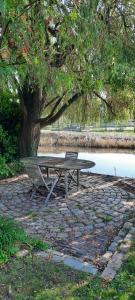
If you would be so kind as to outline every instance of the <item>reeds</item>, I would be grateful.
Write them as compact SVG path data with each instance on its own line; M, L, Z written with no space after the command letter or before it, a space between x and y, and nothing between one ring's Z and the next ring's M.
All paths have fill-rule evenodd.
M110 148L129 149L135 149L135 137L119 136L109 136L104 133L102 136L95 133L79 133L63 132L59 132L43 131L45 132L41 132L40 145L39 144L40 147L51 146L69 146L76 147L105 148Z

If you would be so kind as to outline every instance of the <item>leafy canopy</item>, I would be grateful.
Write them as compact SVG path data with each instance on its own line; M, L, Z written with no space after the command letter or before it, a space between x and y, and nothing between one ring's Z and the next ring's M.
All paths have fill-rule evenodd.
M41 86L47 99L51 99L55 95L64 95L62 101L67 102L71 95L77 92L90 96L89 99L95 97L95 93L100 96L103 91L105 91L105 99L101 99L116 112L116 101L122 109L120 95L127 93L134 95L135 89L134 81L135 75L135 41L134 37L135 19L135 8L134 1L120 0L88 0L84 1L74 0L63 1L57 0L37 0L33 1L21 0L2 0L0 6L1 13L0 20L1 25L0 48L0 71L4 81L8 76L9 81L19 89L26 79L34 89L35 85ZM126 109L127 105L127 98L122 104ZM48 109L52 108L51 104Z

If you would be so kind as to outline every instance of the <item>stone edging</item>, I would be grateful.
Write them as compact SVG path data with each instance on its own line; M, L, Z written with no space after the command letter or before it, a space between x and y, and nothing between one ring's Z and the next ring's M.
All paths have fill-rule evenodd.
M118 247L120 250L121 245L122 247L123 242L125 239L127 235L127 234L131 228L135 227L134 226L131 221L127 221L129 222L126 222L115 237L114 239L108 248L105 254L104 254L99 258L98 262L100 265L105 267L105 266L109 261L115 252L116 253L118 251Z
M102 258L106 258L106 262L108 259L109 261L107 265L103 271L100 276L101 278L107 281L109 281L113 280L117 272L121 266L124 259L125 255L129 250L131 246L133 235L135 234L135 230L134 221L130 220L131 221L126 222L122 230L120 230L120 233L123 233L123 229L125 229L129 227L129 231L126 235L124 239L122 239L121 243L117 242L117 249L112 256L112 257L111 256L111 252L107 251L103 256ZM109 248L115 243L114 241ZM117 238L116 236L115 240ZM119 233L118 236L119 238ZM110 252L110 256L109 255ZM110 259L110 257L112 258Z
M34 253L34 256L43 258L47 260L50 260L57 263L62 263L67 266L80 271L89 273L93 275L95 275L98 273L98 269L92 264L87 262L83 262L76 258L72 256L68 255L65 254L57 251L51 250L53 249L49 249L45 251L39 251ZM27 250L22 250L18 252L16 256L19 257L24 257L28 255L29 253L29 251Z
M42 251L35 253L36 256L41 257L43 258L52 260L54 262L58 262L58 263L62 262L65 265L74 269L89 273L93 275L96 275L98 273L98 269L92 264L87 262L83 262L76 258L72 256L64 254L60 252L51 250L47 250L46 252Z

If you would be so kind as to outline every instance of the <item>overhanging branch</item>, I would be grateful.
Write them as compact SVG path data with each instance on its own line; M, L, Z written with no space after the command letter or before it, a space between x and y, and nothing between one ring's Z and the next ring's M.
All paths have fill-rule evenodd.
M61 97L57 97L57 101L53 107L49 115L46 117L46 121L50 119L54 114L56 110L64 96L64 93Z
M106 104L107 108L111 111L112 115L116 115L115 114L112 109L112 106L105 100L107 99L105 99L99 94L95 91L93 93Z
M53 115L59 105L65 94L64 93L61 97L60 96L52 109L51 114L52 115Z
M58 120L67 109L70 105L77 101L84 93L82 92L81 92L74 94L68 101L68 103L63 104L63 105L59 110L59 111L52 115L51 114L49 118L47 117L36 120L36 123L40 123L41 128L45 126L51 125L52 124Z
M44 108L46 109L50 104L52 104L60 98L60 96L57 96L45 104Z

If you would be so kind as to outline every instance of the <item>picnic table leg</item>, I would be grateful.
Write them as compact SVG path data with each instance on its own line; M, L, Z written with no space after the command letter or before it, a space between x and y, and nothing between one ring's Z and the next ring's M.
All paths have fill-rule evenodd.
M79 184L80 186L79 180L80 174L80 170L77 170L77 189L79 189Z
M55 179L50 190L48 195L45 201L45 203L46 205L49 200L51 196L52 193L53 195L53 190L55 186L58 181L58 180L56 177Z
M47 174L47 178L49 178L49 168L47 166L46 170Z
M68 198L68 173L69 172L65 171L65 177L64 175L65 179L65 186L66 198Z

